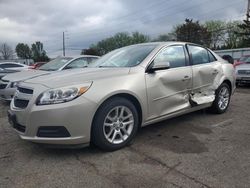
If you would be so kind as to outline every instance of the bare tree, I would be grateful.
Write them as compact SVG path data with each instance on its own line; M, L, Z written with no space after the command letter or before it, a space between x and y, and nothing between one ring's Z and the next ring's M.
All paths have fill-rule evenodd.
M2 58L6 60L12 58L13 57L13 53L14 53L10 46L5 43L1 45L0 50L0 51Z

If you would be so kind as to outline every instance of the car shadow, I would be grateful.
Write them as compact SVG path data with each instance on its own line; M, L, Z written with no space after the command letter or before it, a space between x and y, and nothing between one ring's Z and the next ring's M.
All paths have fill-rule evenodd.
M208 152L208 148L206 146L204 142L198 139L199 135L207 135L212 133L212 130L203 126L202 125L203 118L200 116L209 116L209 113L203 110L184 115L154 124L141 128L136 137L132 145L133 148L152 147L171 151L175 153L199 153ZM103 151L92 145L88 147L82 148L66 148L49 147L42 145L38 144L34 144L35 149L45 152L55 156L62 155L62 156L71 154L82 155L82 154L91 156L92 155L100 155L104 153ZM194 119L196 120L194 124Z
M191 113L167 120L142 128L138 135L137 143L134 144L140 149L140 145L147 145L156 148L156 147L163 150L167 150L171 151L175 153L198 153L209 152L204 142L198 139L199 135L204 135L211 134L212 130L203 126L202 116L206 116L210 115L204 110L199 111ZM194 122L195 119L195 124Z

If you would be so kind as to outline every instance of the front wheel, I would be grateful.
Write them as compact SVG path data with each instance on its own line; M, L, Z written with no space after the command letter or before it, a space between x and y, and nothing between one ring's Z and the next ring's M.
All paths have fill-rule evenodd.
M224 113L227 109L229 105L231 97L231 91L229 85L226 83L222 83L218 89L216 90L215 95L215 99L211 108L211 111L215 113L220 114Z
M95 145L104 150L111 151L117 150L129 144L135 136L137 132L139 122L138 113L133 103L127 99L119 97L115 97L105 102L98 110L93 123L92 132L92 141Z

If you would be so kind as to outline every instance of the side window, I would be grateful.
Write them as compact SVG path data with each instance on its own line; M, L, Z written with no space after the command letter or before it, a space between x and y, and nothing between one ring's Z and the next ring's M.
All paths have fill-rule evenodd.
M64 69L70 69L79 68L83 68L87 66L88 64L87 59L85 58L81 58L74 60L74 61L67 65Z
M170 64L170 68L174 68L186 66L186 58L183 46L171 46L164 49L158 54L154 60L154 64L161 64L165 62L169 62Z
M10 63L4 63L6 64L2 64L0 67L3 68L11 68L22 67L24 66L16 64Z
M93 57L88 57L88 62L89 64L94 62L99 58Z
M208 53L210 62L214 62L218 60L214 57L214 56L209 50Z
M208 63L210 62L209 60L208 51L205 49L201 47L197 46L188 45L188 48L189 52L192 56L192 61L193 65L196 65Z

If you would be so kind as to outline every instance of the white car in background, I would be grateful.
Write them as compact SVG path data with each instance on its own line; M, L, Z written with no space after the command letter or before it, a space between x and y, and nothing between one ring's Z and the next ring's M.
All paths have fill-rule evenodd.
M31 68L31 67L24 64L12 62L2 62L4 63L0 63L0 67L1 69L10 70L18 71L27 70Z
M19 72L15 70L8 70L0 68L0 79L8 74L13 73Z
M235 69L236 77L236 83L237 85L242 84L250 84L250 63L245 63L243 64L237 65Z
M44 75L51 74L51 73L69 69L84 68L88 66L88 64L89 64L95 61L99 58L98 56L82 55L84 56L70 57L60 57L53 60L43 65L36 70L35 69L31 69L28 71L23 71L7 75L3 77L0 81L0 99L7 100L5 101L10 101L13 97L16 91L17 86L20 81L25 81L25 80L37 77Z

